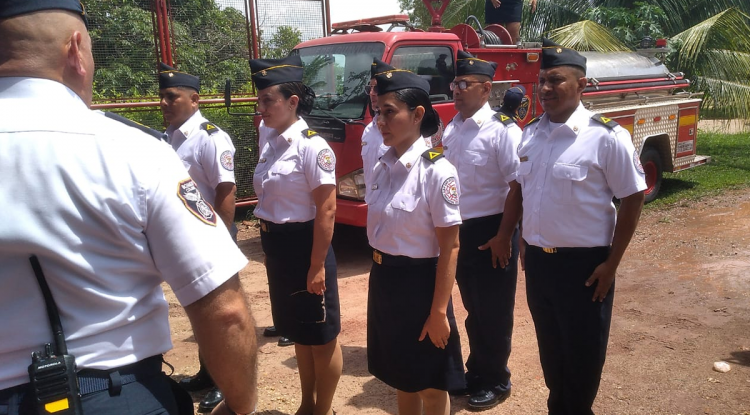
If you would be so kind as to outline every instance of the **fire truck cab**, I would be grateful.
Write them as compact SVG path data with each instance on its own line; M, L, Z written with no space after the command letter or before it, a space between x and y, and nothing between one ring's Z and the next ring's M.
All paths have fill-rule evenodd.
M439 14L432 9L434 26L427 32L409 28L408 16L400 15L335 24L333 36L311 40L297 45L292 53L300 56L303 62L305 82L317 93L314 109L306 119L309 125L328 141L337 157L337 222L357 226L366 226L366 210L361 153L363 129L372 119L365 87L370 81L370 68L373 58L378 58L398 68L409 70L427 79L431 84L430 97L443 122L448 123L456 113L449 85L454 76L455 61L458 50L466 50L482 59L498 62L490 102L491 107L499 106L507 89L520 83L528 92L518 112L519 125L523 126L543 111L537 99L542 44L531 42L510 45L510 36L503 27L494 24L484 28L463 24L447 30L439 26ZM630 132L646 173L648 202L658 195L663 171L673 172L706 163L710 158L696 155L696 138L700 99L694 94L676 91L690 85L682 73L671 73L660 61L667 49L657 47L638 52L603 53L586 52L588 85L583 95L583 105L616 121ZM441 130L433 138L433 147L440 147ZM391 24L391 29L384 31L376 25Z

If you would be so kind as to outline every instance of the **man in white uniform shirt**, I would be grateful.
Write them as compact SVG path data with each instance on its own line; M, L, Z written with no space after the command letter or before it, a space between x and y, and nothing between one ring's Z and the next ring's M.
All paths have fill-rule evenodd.
M74 356L78 390L84 414L115 414L192 413L192 402L186 394L174 394L170 379L162 373L162 354L171 349L167 304L160 285L167 281L187 313L208 366L218 385L225 391L226 401L215 410L214 414L251 413L256 404L256 345L253 320L236 274L247 262L170 147L141 132L90 111L94 65L82 4L76 0L10 0L0 3L0 149L0 176L14 179L0 182L0 195L14 198L3 203L8 219L0 222L0 337L0 414L38 413L27 370L32 352L40 351L52 338L44 300L28 259L36 255L59 312L69 355ZM48 411L59 411L76 398L53 402Z
M475 410L489 409L508 398L511 389L510 372L507 366L510 353L517 274L518 234L516 230L520 214L520 209L505 209L507 199L510 207L516 206L520 200L520 188L510 188L508 183L515 180L518 161L516 150L520 142L521 130L514 121L514 114L493 111L488 103L497 64L479 59L464 51L459 51L456 63L456 76L451 84L458 113L447 126L443 138L444 155L457 169L462 191L461 206L460 247L456 276L462 300L468 314L465 323L471 351L466 363L466 378L469 407Z
M195 76L181 71L160 62L159 83L160 106L164 117L169 124L166 132L169 143L183 162L204 198L210 202L231 234L236 240L237 229L234 223L236 187L234 173L234 160L235 148L228 134L203 117L199 109L200 79ZM222 392L215 387L202 362L199 371L195 376L182 379L179 384L188 391L196 391L207 388L211 388L199 404L199 412L208 412L222 401Z
M585 109L579 101L587 84L585 56L545 39L539 81L539 99L546 113L526 126L518 153L520 162L517 179L521 187L523 202L522 243L525 247L525 262L528 304L535 324L541 363L549 393L548 408L550 415L593 415L592 406L596 396L606 355L613 302L615 274L637 225L644 199L645 182L644 173L629 133L615 122ZM613 197L620 199L619 212L612 201Z

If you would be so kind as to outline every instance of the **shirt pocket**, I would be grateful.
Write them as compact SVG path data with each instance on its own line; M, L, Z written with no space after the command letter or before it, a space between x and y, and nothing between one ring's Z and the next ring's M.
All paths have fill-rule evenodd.
M473 177L477 171L487 164L489 157L490 156L486 153L473 150L466 150L462 157L462 164L464 167L465 171L469 177Z
M553 183L552 194L553 200L559 203L566 204L571 204L581 202L581 195L583 184L582 182L586 179L588 172L588 167L583 165L579 165L560 163L554 163L552 171Z
M393 222L391 228L396 232L400 232L409 233L409 229L413 227L416 219L415 217L415 211L420 200L420 197L416 195L398 192L394 195L391 201L390 206L392 210L392 218Z
M522 185L524 184L525 180L527 180L532 170L532 162L528 161L523 161L525 162L520 162L518 167L517 174L517 182Z

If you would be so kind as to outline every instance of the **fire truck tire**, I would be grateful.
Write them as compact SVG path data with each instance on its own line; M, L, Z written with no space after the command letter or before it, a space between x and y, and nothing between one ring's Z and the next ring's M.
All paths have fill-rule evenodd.
M641 163L645 172L646 183L647 187L645 193L645 203L648 203L656 199L662 183L663 170L661 157L659 151L653 147L648 146L643 149L640 157Z

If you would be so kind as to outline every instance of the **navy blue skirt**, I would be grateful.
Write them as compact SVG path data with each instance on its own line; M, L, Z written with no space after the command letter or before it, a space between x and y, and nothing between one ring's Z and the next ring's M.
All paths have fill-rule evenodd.
M490 0L486 0L485 9L485 24L499 24L515 22L520 22L523 9L523 0L502 0L500 7L495 8Z
M325 274L326 290L323 296L307 293L307 279L313 242L313 221L303 224L277 225L269 232L261 230L261 244L266 257L266 266L273 321L279 334L301 345L323 345L335 339L340 332L340 311L337 281L337 268L333 250L330 246L325 262ZM285 227L294 229L285 231Z
M451 301L446 311L451 331L446 349L436 348L427 336L421 343L419 337L431 309L435 285L437 258L426 265L390 266L373 263L369 281L367 335L368 368L370 373L388 385L401 391L412 393L431 388L445 391L463 389L465 385L463 362L459 335Z

